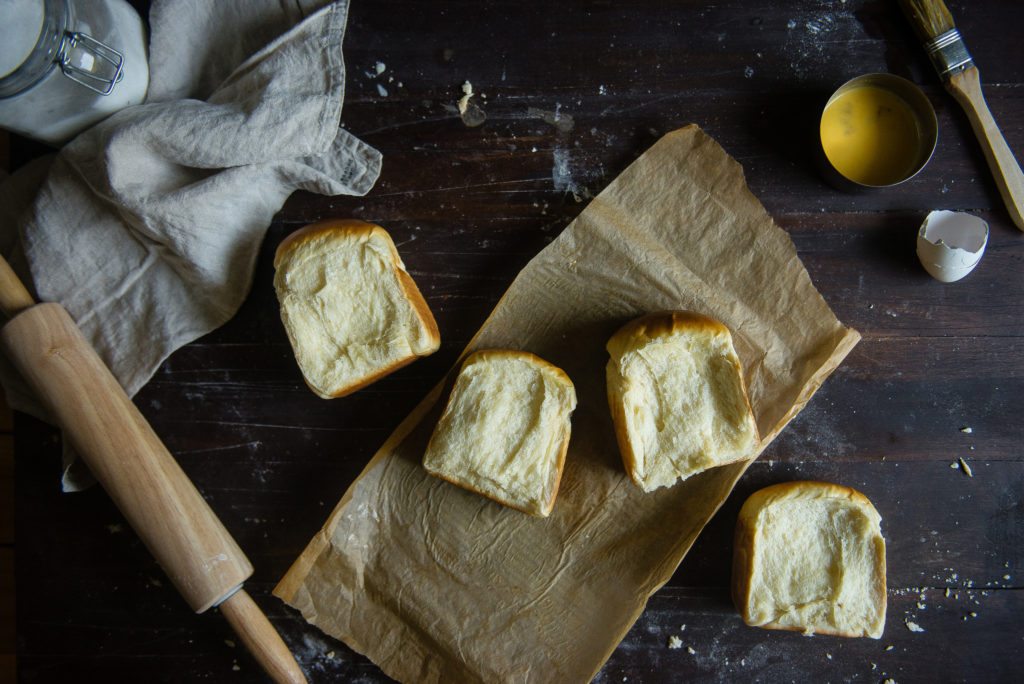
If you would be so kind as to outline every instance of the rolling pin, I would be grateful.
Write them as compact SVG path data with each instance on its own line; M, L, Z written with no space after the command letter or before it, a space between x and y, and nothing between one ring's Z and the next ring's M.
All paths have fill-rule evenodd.
M62 306L55 303L36 303L7 262L0 256L0 310L10 319L0 332L0 345L38 396L71 443L190 606L197 614L217 605L252 654L275 682L295 684L307 681L281 637L241 585L254 571L247 558Z

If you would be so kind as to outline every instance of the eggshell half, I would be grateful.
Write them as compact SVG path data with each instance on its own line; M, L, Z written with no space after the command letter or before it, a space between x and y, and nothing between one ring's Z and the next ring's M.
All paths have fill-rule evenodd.
M961 279L971 272L978 264L986 248L989 232L988 224L984 220L967 213L948 211L932 211L926 218L919 231L917 241L917 254L923 266L930 275L943 282L953 282Z

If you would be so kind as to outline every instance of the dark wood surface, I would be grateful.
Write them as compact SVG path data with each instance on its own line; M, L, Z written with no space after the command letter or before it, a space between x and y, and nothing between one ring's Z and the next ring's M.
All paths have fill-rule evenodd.
M607 183L665 132L696 122L743 165L751 189L791 237L815 284L841 321L863 333L863 340L805 409L753 466L598 675L597 682L752 681L1010 681L1024 668L1023 596L1019 579L1024 570L1024 428L1024 234L1010 223L965 117L941 87L895 2L848 0L817 2L417 2L354 0L346 38L348 77L343 126L382 151L385 169L374 190L364 199L293 194L268 231L250 296L232 322L174 354L135 400L257 567L248 589L283 634L312 682L388 680L371 662L314 628L269 593L376 449L452 363L521 267L561 231ZM60 441L54 429L18 413L15 420L17 659L20 682L254 682L266 680L216 611L193 616L101 490L65 496L59 492ZM348 398L323 402L305 388L286 341L271 283L273 248L286 234L310 220L358 216L388 229L439 322L442 350ZM826 480L858 488L879 508L888 545L889 613L882 640L812 637L745 627L728 597L732 529L742 500L761 486L792 479ZM823 183L812 162L817 118L829 91L854 75L892 72L920 83L937 111L941 133L933 160L919 176L897 188L861 194L842 193ZM954 2L950 7L981 72L986 98L1011 147L1024 154L1024 3ZM980 266L962 282L944 285L927 276L915 257L915 231L930 209L967 210L989 221L992 236ZM465 81L472 83L487 121L467 127L455 108Z

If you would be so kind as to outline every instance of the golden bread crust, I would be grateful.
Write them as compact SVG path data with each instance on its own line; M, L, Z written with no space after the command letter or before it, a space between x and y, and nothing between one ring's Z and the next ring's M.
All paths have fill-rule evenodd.
M867 517L877 532L881 517L869 499L857 490L837 484L814 481L794 481L775 484L754 492L744 503L738 515L734 538L731 591L734 604L746 624L763 628L847 637L864 637L880 638L881 632L874 635L859 631L837 628L827 624L802 625L784 624L774 620L760 623L750 613L752 602L751 591L755 572L755 551L760 541L759 514L768 507L780 502L805 498L820 498L844 500ZM882 614L884 619L886 588L886 562L884 541L879 532L873 537L876 581L869 589L882 600Z
M518 505L515 502L501 499L465 481L460 481L434 469L427 469L430 474L468 491L485 497L495 502L535 517L547 517L553 508L559 490L572 430L567 430L560 441L554 472L555 485L547 500L543 502L541 509L537 510ZM459 375L473 364L486 364L502 359L520 359L525 360L550 374L555 380L575 393L574 385L568 375L559 367L532 353L518 350L494 349L473 351L463 359L459 369ZM452 409L456 396L454 390L449 394L438 424ZM437 433L436 428L424 452L424 466L428 455L432 452Z
M333 236L348 237L363 241L378 239L387 245L390 254L392 270L403 294L426 333L427 343L424 348L411 355L384 366L378 368L354 382L330 392L322 392L303 374L304 382L319 396L326 399L345 397L408 365L417 359L434 353L440 347L440 333L435 319L420 290L407 271L388 232L379 225L356 219L326 219L308 225L293 232L281 241L275 251L274 262L275 269L280 269L294 252L305 244ZM291 331L286 325L286 331L293 349L297 343Z
M642 474L637 471L637 464L641 461L629 433L627 409L622 400L622 384L626 382L619 373L618 360L631 351L641 349L653 341L668 338L681 333L702 333L712 336L725 336L732 347L732 337L728 328L718 320L697 312L685 310L663 310L649 313L633 319L621 326L609 339L605 346L610 356L606 371L609 379L606 386L606 391L616 439L626 472L635 483L645 489ZM727 358L739 380L741 396L753 430L755 446L751 457L756 454L760 441L746 389L741 366L735 358ZM720 461L717 465L723 465L743 458Z

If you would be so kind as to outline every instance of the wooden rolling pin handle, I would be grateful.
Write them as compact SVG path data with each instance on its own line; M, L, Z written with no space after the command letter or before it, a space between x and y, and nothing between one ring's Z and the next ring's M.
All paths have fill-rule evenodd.
M22 282L5 259L0 258L0 309L6 317L11 318L22 311L35 305L35 301Z
M1012 151L1006 142L989 109L982 93L979 72L976 67L970 67L951 77L946 83L946 88L962 106L981 145L982 150L1013 223L1024 231L1024 174Z
M217 603L261 663L278 682L305 682L295 660L261 611L239 586L253 572L249 561L67 313L59 304L45 303L23 308L24 298L16 289L12 295L0 294L5 313L17 313L0 332L0 344L48 409L49 413L194 611L202 612ZM0 258L0 282L10 267Z
M194 611L203 612L241 584L253 571L248 560L77 327L67 312L58 304L44 302L22 312L8 322L0 335L5 351L80 455Z
M220 603L219 608L244 644L274 681L280 684L305 684L307 681L287 646L261 610L244 589L241 588Z

